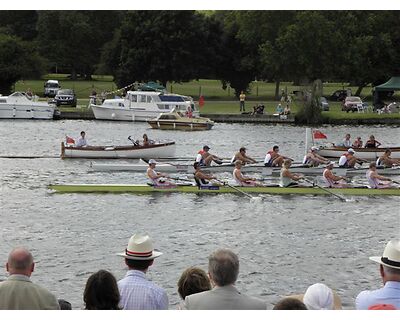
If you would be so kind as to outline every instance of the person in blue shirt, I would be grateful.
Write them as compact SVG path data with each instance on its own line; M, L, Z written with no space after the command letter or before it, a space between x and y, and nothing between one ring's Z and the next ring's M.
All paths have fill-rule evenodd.
M382 257L370 257L370 260L374 261L380 264L380 274L383 281L384 287L376 290L367 290L360 292L356 298L356 309L361 310L366 310L373 305L382 304L388 304L393 305L396 309L400 309L400 239L396 239L388 242L383 253Z

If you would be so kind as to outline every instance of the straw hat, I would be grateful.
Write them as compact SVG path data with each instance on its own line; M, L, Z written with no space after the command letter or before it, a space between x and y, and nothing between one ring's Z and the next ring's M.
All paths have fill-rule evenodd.
M396 269L400 269L400 240L392 240L387 243L387 244L382 255L382 257L375 256L368 258L371 260L381 264L382 265Z
M154 250L151 238L146 234L134 234L129 240L128 245L124 253L117 253L117 255L128 259L135 260L151 260L160 256L162 253L158 251Z

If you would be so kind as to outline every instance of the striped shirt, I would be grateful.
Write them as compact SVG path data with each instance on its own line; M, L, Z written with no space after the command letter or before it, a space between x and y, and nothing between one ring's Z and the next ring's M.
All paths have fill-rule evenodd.
M121 298L120 305L124 310L168 310L168 298L165 290L146 279L144 272L137 270L129 270L124 278L118 281L118 286Z

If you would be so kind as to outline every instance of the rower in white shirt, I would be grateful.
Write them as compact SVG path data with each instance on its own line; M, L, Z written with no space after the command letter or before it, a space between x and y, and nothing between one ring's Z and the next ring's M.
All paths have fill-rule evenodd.
M372 162L369 166L369 170L366 173L366 177L368 181L370 187L376 189L391 188L392 186L391 181L393 181L389 178L382 176L377 173L376 163Z

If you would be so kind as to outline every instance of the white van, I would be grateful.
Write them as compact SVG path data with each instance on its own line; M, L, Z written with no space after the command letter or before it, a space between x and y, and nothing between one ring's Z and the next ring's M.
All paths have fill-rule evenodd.
M48 80L44 85L44 96L47 97L55 97L57 93L60 89L61 87L58 81L59 80Z

